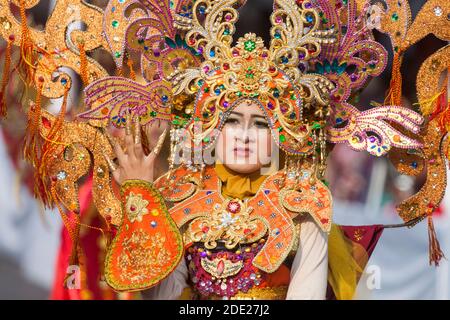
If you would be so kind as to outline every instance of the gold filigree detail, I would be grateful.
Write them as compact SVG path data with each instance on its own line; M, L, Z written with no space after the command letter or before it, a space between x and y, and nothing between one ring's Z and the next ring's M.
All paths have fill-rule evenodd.
M243 261L241 260L235 262L222 258L217 258L210 260L207 258L201 258L201 264L204 270L215 278L220 279L227 278L236 275L243 267Z
M130 237L124 239L122 243L123 249L121 254L118 258L118 266L121 270L120 278L136 282L144 281L143 277L151 276L155 276L162 272L161 266L167 264L168 260L170 256L167 252L163 250L166 239L161 233L150 235L140 228L139 230L134 231Z
M258 232L254 235L254 231L261 231L261 217L255 216L251 216L252 207L247 207L246 203L238 199L229 199L220 204L216 204L213 209L213 212L209 215L202 216L195 219L189 224L187 232L189 233L192 240L198 242L203 242L207 249L211 249L216 248L218 241L223 241L226 248L231 249L240 243L248 243L253 242L261 238L266 232L266 227L263 228L262 232Z
M136 221L141 222L142 222L142 217L147 214L149 213L147 207L149 203L148 201L142 198L142 194L134 194L133 192L129 192L131 193L127 196L126 203L126 211L129 219L132 223Z

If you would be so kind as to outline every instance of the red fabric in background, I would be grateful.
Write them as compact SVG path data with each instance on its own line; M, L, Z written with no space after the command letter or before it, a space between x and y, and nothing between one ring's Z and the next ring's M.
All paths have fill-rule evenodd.
M340 226L339 227L346 237L351 240L361 245L366 250L368 257L368 261L373 252L381 236L384 229L384 225L376 225L354 226ZM327 290L326 296L327 300L336 300L334 293L330 285L328 285ZM366 266L361 266L364 268Z
M102 235L100 231L82 227L83 231L80 237L80 243L85 259L86 280L87 288L83 288L84 293L88 293L87 297L79 289L68 289L64 287L64 279L65 279L72 248L71 241L68 231L64 227L61 233L61 243L56 265L54 282L50 298L56 300L76 300L89 298L97 300L106 299L114 299L116 295L109 289L100 289L99 282L103 261L100 261L101 252L98 243ZM82 186L79 191L80 207L80 213L82 221L92 208L92 188L93 182L91 176ZM100 218L98 214L88 224L94 227L100 228L102 227Z

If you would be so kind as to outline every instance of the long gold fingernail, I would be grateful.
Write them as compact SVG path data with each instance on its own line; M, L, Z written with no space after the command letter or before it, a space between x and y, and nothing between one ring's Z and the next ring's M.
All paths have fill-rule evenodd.
M113 172L118 169L116 165L113 161L113 160L110 159L108 155L103 154L104 157L112 173Z

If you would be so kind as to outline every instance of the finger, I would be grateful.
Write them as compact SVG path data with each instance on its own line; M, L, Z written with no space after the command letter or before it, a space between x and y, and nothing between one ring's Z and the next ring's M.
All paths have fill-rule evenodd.
M126 111L125 118L125 135L127 136L131 135L131 113L129 109Z
M161 150L163 144L168 131L166 128L163 133L160 136L157 142L156 146L155 146L150 154L154 154L152 155L157 156Z
M126 129L125 139L126 154L131 157L135 157L134 148L134 139L132 134L131 133L132 123L132 119L131 112L128 110L126 114L126 125L125 129Z
M125 160L125 153L120 145L116 140L108 131L104 131L106 137L110 144L114 150L114 152L119 161L119 163L123 163Z
M153 149L154 145L154 140L151 135L153 130L153 128L155 128L158 120L153 120L153 121L149 123L144 127L144 131L148 142L148 145L149 149Z
M134 147L134 151L136 158L140 159L143 157L144 153L143 147L141 139L141 128L138 115L137 117L136 115L134 122L134 137L135 142Z
M133 130L134 140L135 144L141 144L141 128L139 118L137 115L133 117L133 124L134 132Z
M109 167L111 172L113 172L117 170L117 167L113 160L107 155L105 154L103 154L103 156L105 159Z

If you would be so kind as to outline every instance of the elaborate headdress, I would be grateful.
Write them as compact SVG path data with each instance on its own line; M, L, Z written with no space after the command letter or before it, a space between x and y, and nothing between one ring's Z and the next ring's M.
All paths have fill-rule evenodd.
M166 1L162 0L110 0L105 9L77 0L57 1L43 31L33 29L27 23L26 10L36 5L39 0L12 0L0 4L0 35L8 41L1 95L2 113L6 115L4 94L8 83L13 45L20 46L20 58L16 70L25 82L36 90L36 101L28 111L28 127L24 155L34 165L36 174L36 194L48 205L62 205L75 213L78 209L77 184L93 164L94 182L94 204L108 223L119 225L122 214L119 202L112 192L108 167L102 154L114 155L105 135L105 127L111 124L121 128L125 122L125 112L132 110L144 125L156 119L172 121L173 126L188 129L194 148L207 148L211 146L229 111L242 99L256 100L266 116L274 138L282 150L292 156L300 155L319 163L320 171L324 168L328 143L345 143L356 150L364 150L375 156L389 155L400 172L415 175L427 167L427 181L418 194L399 205L398 212L406 222L415 222L430 216L443 197L446 181L444 155L447 151L448 109L445 90L439 87L439 77L450 65L448 45L432 55L423 63L416 80L421 115L401 105L401 77L400 68L403 54L410 46L431 33L446 41L450 39L449 1L429 0L412 23L407 0L383 0L373 4L368 0L275 0L271 21L271 43L266 48L262 39L251 33L233 43L233 35L241 1L229 0ZM374 28L390 35L394 52L392 81L385 105L361 108L351 103L370 78L380 75L387 65L388 57L386 49L372 37ZM41 109L41 98L66 98L73 79L62 67L67 67L79 74L84 85L86 111L80 113L77 119L65 120L65 99L60 114L56 116ZM88 54L101 48L111 55L116 65L116 76L110 76L102 65ZM85 24L85 30L68 31L69 26L78 21ZM21 22L17 21L11 10L11 3L20 8ZM134 72L133 56L140 57L140 73ZM437 261L441 255L435 241L432 260ZM73 229L71 222L65 220L68 227Z

